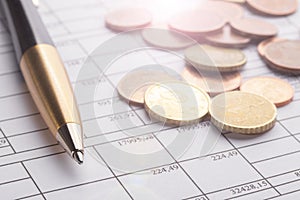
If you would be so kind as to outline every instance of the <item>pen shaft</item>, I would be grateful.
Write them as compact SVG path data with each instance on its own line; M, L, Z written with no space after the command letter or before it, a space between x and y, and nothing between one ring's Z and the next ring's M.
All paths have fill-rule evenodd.
M18 61L20 61L22 56L26 50L35 45L40 44L47 44L54 45L35 7L30 0L1 0L1 5L6 17L6 18L12 38L16 54Z
M62 61L45 28L35 8L30 0L0 0L1 4L7 19L14 46L21 70L32 97L50 131L74 159L77 163L82 163L83 159L83 137L81 123L76 101L73 93L72 88Z

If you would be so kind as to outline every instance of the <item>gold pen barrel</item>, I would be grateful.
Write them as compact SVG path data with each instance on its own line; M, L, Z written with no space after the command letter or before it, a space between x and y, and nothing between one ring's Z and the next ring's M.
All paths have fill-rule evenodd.
M83 151L82 137L81 122L76 102L69 79L66 72L62 61L55 47L47 44L38 44L26 50L21 59L20 64L21 70L33 99L50 131L61 143L76 143L74 144L62 144L67 151L73 156L73 151L78 150ZM70 134L69 129L77 129Z

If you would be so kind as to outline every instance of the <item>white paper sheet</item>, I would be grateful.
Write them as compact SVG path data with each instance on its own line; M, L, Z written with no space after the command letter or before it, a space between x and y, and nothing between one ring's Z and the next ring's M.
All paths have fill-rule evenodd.
M197 200L220 199L300 199L300 82L299 77L286 76L272 71L262 62L257 53L254 44L243 50L249 59L242 73L244 79L259 75L278 76L290 82L295 87L295 96L293 102L286 106L278 109L278 121L272 130L259 136L238 136L231 133L219 136L209 122L204 122L194 126L182 128L164 127L150 120L142 108L128 106L117 98L115 86L124 74L135 67L147 64L162 64L180 73L184 66L184 62L172 53L147 50L125 55L112 63L102 79L93 78L93 71L90 78L77 77L86 57L95 48L117 34L105 28L103 16L110 9L123 6L147 6L155 15L154 20L159 20L177 10L195 5L198 1L147 1L137 0L133 1L83 0L41 0L39 11L64 61L73 86L87 91L96 84L99 84L93 101L85 102L86 98L78 97L79 105L83 122L85 136L86 156L84 165L79 166L70 159L48 131L33 102L20 73L14 54L9 34L2 19L0 25L0 192L0 199L52 200L67 199L186 199ZM279 37L299 39L300 27L300 11L292 16L276 18L256 16L247 11L246 15L262 18L275 24L280 30ZM178 137L189 138L191 133L196 133L185 148L177 145ZM204 142L208 142L212 147L204 155L200 148L205 146ZM102 133L95 131L96 121L100 124ZM94 109L95 114L88 113L91 105ZM112 109L112 105L117 105L119 109ZM215 134L216 138L208 137ZM126 123L129 118L131 123ZM126 131L122 131L125 125Z

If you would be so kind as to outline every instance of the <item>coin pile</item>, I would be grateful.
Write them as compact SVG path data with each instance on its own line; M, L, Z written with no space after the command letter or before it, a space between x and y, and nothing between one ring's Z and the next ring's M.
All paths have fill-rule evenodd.
M192 124L200 121L207 115L209 106L210 98L206 92L198 87L189 84L176 78L161 70L155 69L140 69L128 73L119 81L117 88L119 95L130 104L140 106L144 106L150 117L154 118L167 124L180 125Z
M244 10L242 6L238 4L220 1L206 1L194 10L179 13L171 18L169 22L169 27L174 30L187 34L199 41L199 40L203 39L207 42L216 46L237 48L244 47L252 40L260 40L272 37L277 35L278 31L277 27L270 23L260 19L243 17L244 15Z
M287 83L280 79L268 77L260 77L248 80L242 84L241 91L228 91L236 88L240 85L237 75L233 75L235 80L230 83L225 81L225 86L227 83L227 91L216 90L219 94L211 99L205 90L200 89L199 84L190 84L181 80L176 79L165 72L152 70L142 70L140 71L133 71L125 75L119 83L117 88L120 96L128 101L128 103L143 106L151 118L158 120L167 125L175 125L179 126L197 123L205 119L207 115L210 115L212 123L223 132L229 131L242 134L257 134L265 132L272 128L275 124L277 112L276 106L281 106L285 105L291 101L293 96L293 88ZM203 81L195 76L192 77L197 81ZM187 71L188 74L197 72ZM278 90L283 88L283 92ZM280 91L279 96L276 94Z
M186 64L182 71L181 78L174 77L165 71L157 69L144 69L130 72L123 77L117 87L120 96L130 104L144 107L149 116L166 124L178 126L195 123L210 117L213 124L223 132L231 132L243 134L259 134L267 131L275 125L277 112L277 107L285 106L292 101L294 94L294 89L289 83L281 79L273 77L255 77L243 82L240 72L247 61L245 54L238 48L242 48L253 42L260 41L257 49L261 57L270 68L286 73L300 73L300 41L277 38L278 28L272 24L259 19L243 17L245 9L239 4L247 3L248 8L260 14L276 16L282 16L294 13L297 8L297 2L293 0L276 0L275 2L267 0L230 0L226 1L206 1L194 10L184 11L175 15L169 20L168 24L151 25L155 28L146 28L140 33L146 43L159 48L175 50L183 49ZM141 8L125 8L109 12L105 18L106 26L115 31L126 31L138 28L149 27L152 18L150 12ZM201 40L206 44L198 44Z

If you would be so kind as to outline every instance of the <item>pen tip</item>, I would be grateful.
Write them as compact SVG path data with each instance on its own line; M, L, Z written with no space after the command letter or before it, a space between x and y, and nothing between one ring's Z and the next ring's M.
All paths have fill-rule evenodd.
M83 162L84 155L82 151L78 150L74 151L72 156L75 161L79 164L82 164Z

